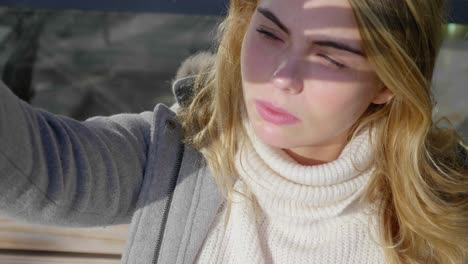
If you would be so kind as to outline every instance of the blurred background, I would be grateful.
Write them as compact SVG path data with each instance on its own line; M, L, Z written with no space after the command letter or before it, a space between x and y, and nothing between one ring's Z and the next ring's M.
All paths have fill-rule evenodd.
M434 115L437 117L447 117L463 136L466 142L468 139L468 8L465 8L465 18L464 22L467 24L458 24L452 23L445 26L445 31L446 35L445 40L437 61L434 78L434 93L437 103ZM468 0L464 3L468 6Z
M170 105L173 101L170 85L180 63L187 57L201 50L209 50L212 46L220 17L211 16L156 13L137 13L66 10L46 10L22 7L18 8L0 7L0 73L2 80L22 98L34 105L61 114L80 119L95 115L107 115L123 112L140 112L144 110L152 110L155 104L161 102Z

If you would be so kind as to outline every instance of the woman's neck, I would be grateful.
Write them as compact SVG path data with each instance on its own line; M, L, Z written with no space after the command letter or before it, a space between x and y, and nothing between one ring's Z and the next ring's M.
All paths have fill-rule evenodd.
M286 154L298 163L302 165L309 165L311 166L324 164L335 160L339 157L345 146L347 142L347 137L339 138L332 143L320 146L307 146L295 148L287 149L282 149Z

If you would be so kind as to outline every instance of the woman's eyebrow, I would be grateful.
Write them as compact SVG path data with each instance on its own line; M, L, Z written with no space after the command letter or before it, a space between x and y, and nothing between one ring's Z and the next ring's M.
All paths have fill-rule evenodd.
M269 10L265 8L259 7L257 9L258 12L271 21L275 24L282 30L286 33L289 34L290 32L288 28L278 19L278 17Z
M324 40L322 41L313 41L312 43L319 46L328 47L353 53L360 56L365 57L363 52L345 43L328 40ZM266 8L258 7L257 10L258 12L275 24L282 30L289 35L290 33L289 29L284 25L274 13L267 9Z
M328 40L324 41L313 41L312 43L318 46L334 48L335 49L346 51L360 56L365 57L364 53L360 50L350 46L350 45L341 42L329 41L331 40Z

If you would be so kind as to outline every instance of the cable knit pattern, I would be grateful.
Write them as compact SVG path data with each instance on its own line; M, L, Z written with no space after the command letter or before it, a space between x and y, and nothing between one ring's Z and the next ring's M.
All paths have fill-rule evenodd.
M358 199L362 193L371 175L371 169L365 171L373 158L369 144L369 131L360 134L344 148L337 160L322 165L312 166L304 166L297 163L282 150L271 147L259 140L247 124L248 138L236 157L236 166L240 175L234 186L235 193L228 225L224 225L226 210L221 211L209 234L199 255L198 263L351 263L384 263L383 252L374 240L378 238L376 218L371 209L371 205L359 203Z

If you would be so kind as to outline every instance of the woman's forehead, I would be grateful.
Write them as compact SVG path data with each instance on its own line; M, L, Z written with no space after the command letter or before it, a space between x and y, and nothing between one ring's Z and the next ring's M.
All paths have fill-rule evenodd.
M357 46L360 46L361 39L356 21L353 12L352 8L348 0L261 0L259 3L259 8L265 9L272 13L283 25L293 33L298 33L307 37L313 38L315 36L328 36L338 38L345 39Z
M297 9L308 9L312 8L333 7L337 7L351 10L351 6L349 0L286 0L260 0L257 4L264 6L268 5L269 6L274 6L291 7Z
M267 8L273 12L278 16L285 20L292 20L298 22L302 22L302 24L311 24L311 22L318 20L326 21L330 27L347 27L356 26L351 5L348 0L269 0L263 0L258 3L259 7Z

